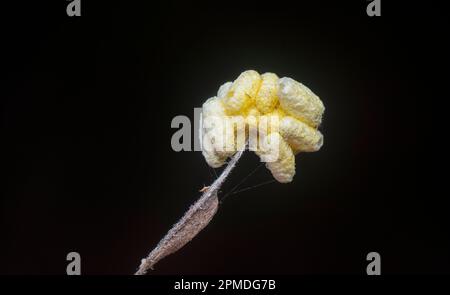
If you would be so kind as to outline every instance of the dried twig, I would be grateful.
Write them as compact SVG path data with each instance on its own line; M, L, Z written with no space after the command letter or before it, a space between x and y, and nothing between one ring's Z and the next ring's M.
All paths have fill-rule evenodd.
M175 252L181 248L191 240L209 223L217 211L218 207L218 202L217 193L228 176L231 172L242 155L245 150L241 150L236 153L229 162L227 166L220 175L194 204L189 209L181 219L175 224L158 244L150 253L146 258L142 259L139 269L135 274L138 275L142 275L146 273L148 269L152 269L156 263L165 257Z

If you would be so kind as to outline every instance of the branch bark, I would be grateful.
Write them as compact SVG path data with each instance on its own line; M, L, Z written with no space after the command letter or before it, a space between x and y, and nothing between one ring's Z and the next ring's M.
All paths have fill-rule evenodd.
M152 250L146 258L142 259L138 270L134 275L142 275L146 274L148 270L153 268L156 263L165 257L175 252L181 248L196 236L202 229L208 225L217 211L218 207L218 200L217 193L226 179L234 168L245 150L240 150L233 156L226 167L221 174L202 195L188 210L184 215L168 232L160 241L156 247Z

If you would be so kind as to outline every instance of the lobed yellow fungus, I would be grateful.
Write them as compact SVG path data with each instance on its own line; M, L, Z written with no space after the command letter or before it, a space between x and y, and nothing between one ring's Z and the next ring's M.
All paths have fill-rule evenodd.
M261 83L261 77L256 71L250 70L244 72L240 74L238 78L234 81L226 94L223 99L226 110L229 115L240 115L252 105L260 87Z
M255 103L257 108L261 113L265 114L270 112L274 110L278 101L278 75L271 73L266 73L261 76L262 80L260 88L255 98Z
M245 146L245 141L257 138L257 143L253 148L277 181L284 183L291 182L295 174L295 154L302 152L311 152L318 151L323 143L323 135L318 130L325 108L320 98L304 85L288 77L280 78L274 73L266 73L261 75L252 69L240 74L234 82L227 82L220 87L216 96L209 99L203 104L202 111L203 120L202 149L203 154L208 164L215 168L222 166L230 156Z

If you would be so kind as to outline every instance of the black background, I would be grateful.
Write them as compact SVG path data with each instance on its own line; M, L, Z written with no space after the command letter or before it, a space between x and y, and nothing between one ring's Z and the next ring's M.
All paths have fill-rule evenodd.
M244 70L269 71L301 81L321 97L326 107L322 130L326 140L320 152L297 155L297 175L291 184L274 183L227 197L213 221L202 233L180 251L160 262L153 274L260 274L365 273L367 252L375 251L381 253L383 273L448 273L449 254L445 193L437 193L437 183L445 182L444 174L432 176L441 159L437 154L444 138L433 130L446 118L428 119L434 110L445 107L448 53L448 15L442 6L406 1L397 7L382 0L382 16L371 18L366 15L366 1L220 2L214 4L167 1L163 4L123 1L118 3L82 0L82 16L70 18L65 13L66 1L23 1L3 10L4 84L2 98L2 128L4 183L2 187L0 274L65 274L67 253L75 250L82 255L82 274L129 274L134 272L140 261L200 194L198 190L214 180L200 152L174 152L171 148L171 119L177 115L186 115L193 119L193 109L215 94L221 83L234 79ZM258 165L258 157L248 152L223 188L222 196ZM261 167L243 187L255 185L272 177Z

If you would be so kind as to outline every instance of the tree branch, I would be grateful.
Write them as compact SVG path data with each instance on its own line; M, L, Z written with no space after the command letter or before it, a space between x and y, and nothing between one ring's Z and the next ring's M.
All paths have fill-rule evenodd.
M181 248L196 236L211 220L217 211L218 207L218 201L217 194L222 185L233 169L241 157L245 149L239 151L232 157L227 166L220 175L203 194L189 209L184 215L168 232L158 244L150 253L146 258L142 259L138 270L134 275L145 275L148 270L153 268L156 263L165 257L175 252Z

